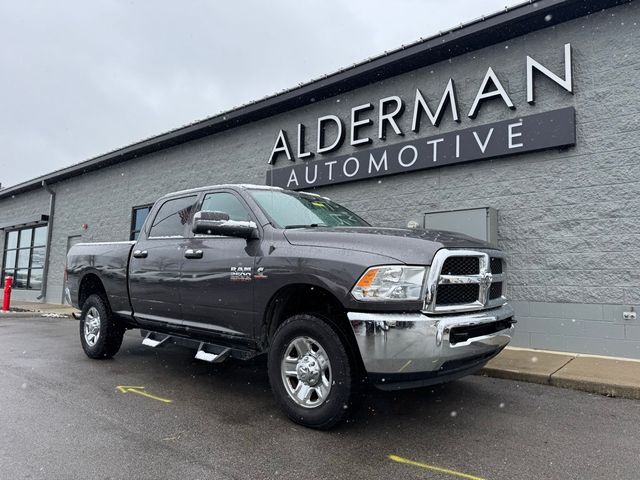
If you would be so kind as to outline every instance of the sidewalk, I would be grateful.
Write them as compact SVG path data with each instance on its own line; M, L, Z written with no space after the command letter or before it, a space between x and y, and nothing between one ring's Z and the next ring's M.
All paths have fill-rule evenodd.
M55 304L51 304L36 302L11 301L11 310L8 312L4 312L0 310L0 318L9 316L14 317L33 317L35 313L43 316L60 317L71 317L72 312L78 312L78 310L69 305Z
M613 397L640 399L640 360L596 356L592 355L508 347L503 352L488 363L479 374L486 376L548 385L585 391ZM70 317L76 309L68 305L22 302L12 302L12 312L0 312L0 317L31 317L35 315L57 317Z
M640 399L640 360L538 350L508 347L499 355L490 361L480 373L487 376L550 385L595 393L608 396L635 399Z

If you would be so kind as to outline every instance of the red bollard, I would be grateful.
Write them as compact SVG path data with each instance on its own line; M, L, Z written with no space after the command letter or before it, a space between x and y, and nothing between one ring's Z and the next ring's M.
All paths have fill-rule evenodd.
M10 305L11 294L13 279L14 278L10 276L6 276L5 279L3 302L2 310L5 311L9 311Z

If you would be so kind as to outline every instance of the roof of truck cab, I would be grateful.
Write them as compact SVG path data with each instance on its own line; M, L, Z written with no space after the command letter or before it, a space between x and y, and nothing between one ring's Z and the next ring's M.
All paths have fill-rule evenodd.
M253 184L221 184L217 185L211 185L192 188L169 193L159 198L161 199L183 195L194 194L209 190L220 189L251 190L262 190L283 191L282 187L276 187Z

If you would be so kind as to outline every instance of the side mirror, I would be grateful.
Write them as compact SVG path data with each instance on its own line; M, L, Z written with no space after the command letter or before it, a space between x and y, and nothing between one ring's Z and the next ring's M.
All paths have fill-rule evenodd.
M227 213L216 211L200 211L194 214L193 227L192 229L195 234L228 236L249 239L258 238L257 227L255 223L251 221L235 221L230 219Z

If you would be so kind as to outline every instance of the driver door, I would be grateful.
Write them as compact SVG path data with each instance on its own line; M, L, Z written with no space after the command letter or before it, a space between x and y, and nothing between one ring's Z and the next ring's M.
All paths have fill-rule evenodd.
M211 331L215 333L242 337L253 335L254 300L254 284L253 273L256 253L259 248L259 239L248 240L236 237L207 235L193 235L187 241L186 250L197 254L185 259L183 263L180 289L183 302L183 317L186 326ZM205 193L200 210L226 212L231 220L240 221L255 221L243 199L230 189Z

